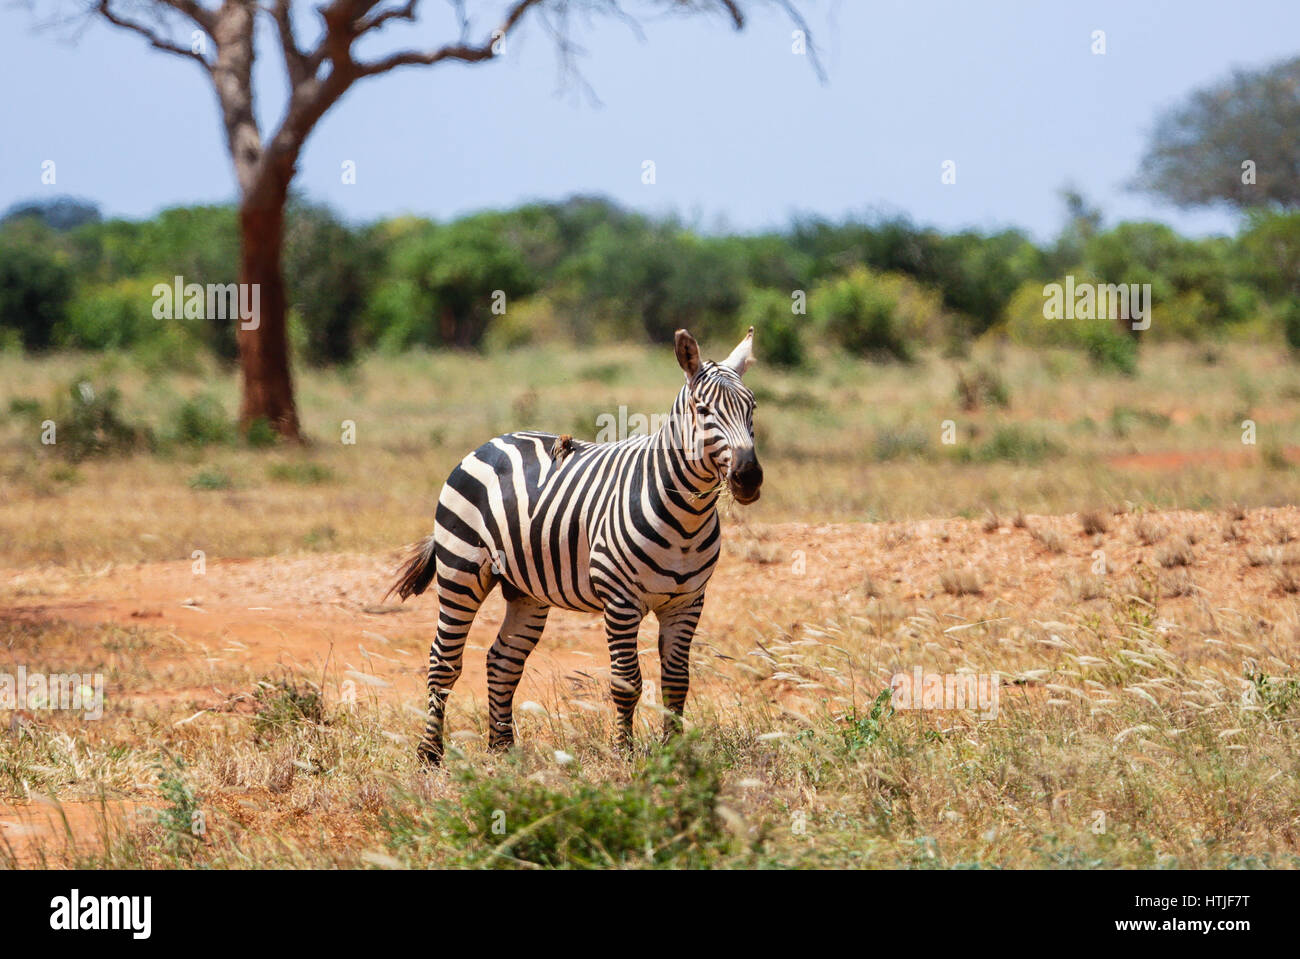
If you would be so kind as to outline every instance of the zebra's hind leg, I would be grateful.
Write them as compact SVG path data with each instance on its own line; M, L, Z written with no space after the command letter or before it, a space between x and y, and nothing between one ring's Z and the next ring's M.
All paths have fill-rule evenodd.
M527 596L518 595L508 599L504 620L494 643L488 652L486 665L489 703L489 746L493 749L506 749L514 743L514 733L512 707L514 695L522 674L526 660L542 635L549 607Z
M437 634L431 647L427 679L428 711L425 731L417 750L417 758L422 764L433 766L440 764L444 753L443 726L447 699L462 670L464 644L475 616L495 581L485 563L477 568L464 560L444 555L439 552L436 579L439 606Z
M606 605L604 616L611 660L612 682L612 694L618 714L618 745L625 750L631 750L634 712L642 692L642 682L637 649L638 630L645 612L635 606L614 603Z

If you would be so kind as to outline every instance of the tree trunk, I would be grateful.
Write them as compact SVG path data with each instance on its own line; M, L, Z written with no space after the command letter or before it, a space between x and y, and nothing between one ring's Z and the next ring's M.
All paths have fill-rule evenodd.
M255 290L259 308L256 322L240 320L237 336L243 384L243 399L240 416L241 429L246 432L254 421L263 417L280 437L296 442L301 440L290 374L287 332L287 306L281 262L287 189L266 190L259 196L245 197L240 206L241 256L240 282L249 290Z

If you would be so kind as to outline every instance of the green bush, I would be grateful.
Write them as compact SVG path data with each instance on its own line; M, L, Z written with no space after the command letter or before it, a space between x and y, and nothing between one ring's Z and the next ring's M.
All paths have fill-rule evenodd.
M981 365L976 365L969 372L959 368L957 374L956 395L962 410L968 412L976 410L986 404L1006 408L1010 401L1009 391L1004 380L997 371Z
M189 482L189 488L198 491L219 491L233 488L233 482L229 475L222 470L209 468L202 470L193 476Z
M913 358L913 347L904 336L898 309L898 297L881 282L878 276L865 269L857 268L844 277L824 284L813 291L812 300L813 314L825 330L831 341L852 354L873 359L909 361Z
M1021 286L1012 297L1002 323L993 333L1005 333L1013 342L1030 347L1056 346L1080 350L1085 353L1096 368L1115 371L1130 375L1136 371L1138 343L1136 337L1120 329L1117 321L1103 317L1069 319L1047 317L1046 285L1037 281L1032 281ZM1092 275L1080 271L1075 273L1076 284L1098 282ZM1160 320L1158 316L1152 320L1153 325Z
M188 446L202 446L230 443L235 437L234 423L227 415L220 401L210 394L201 394L183 402L174 412L169 439L173 442Z
M82 289L69 308L67 319L56 331L58 346L89 350L130 349L149 367L161 370L195 371L202 346L202 320L187 319L179 313L172 319L154 317L154 282L140 278L130 278Z
M131 423L121 411L121 394L115 387L97 388L87 379L77 379L56 398L52 406L38 415L55 423L55 441L52 447L57 454L73 462L149 449L153 446L153 434L147 427Z
M1047 458L1058 456L1063 452L1061 446L1039 433L1033 433L1017 425L999 426L991 437L974 451L973 459L983 462L1002 461L1025 465L1036 464Z
M876 434L873 447L873 454L875 459L882 462L899 458L922 456L928 453L931 448L930 438L922 429L915 427L904 427L900 428L882 428Z
M65 258L52 243L44 240L45 232L25 224L6 226L0 233L0 331L15 335L25 349L38 351L54 344L54 330L65 321L69 304L74 294L74 275Z
M792 313L792 300L790 296L775 290L749 290L740 311L740 327L755 327L755 352L760 361L777 367L794 368L804 365L807 357L801 331L808 321L808 317Z
M1300 351L1300 298L1290 298L1284 304L1281 310L1281 317L1284 335L1287 343L1293 350Z
M1093 366L1100 370L1116 372L1128 376L1134 375L1137 370L1137 339L1118 330L1107 321L1086 326L1082 332L1083 346Z
M733 841L717 810L723 782L717 761L706 753L697 736L689 734L650 755L630 783L591 782L576 771L560 783L526 774L518 757L511 757L494 773L466 763L454 770L461 789L457 800L436 800L432 810L421 807L385 810L381 817L392 851L416 859L450 843L469 863L497 867L527 865L555 868L654 867L703 868L715 863L733 849Z

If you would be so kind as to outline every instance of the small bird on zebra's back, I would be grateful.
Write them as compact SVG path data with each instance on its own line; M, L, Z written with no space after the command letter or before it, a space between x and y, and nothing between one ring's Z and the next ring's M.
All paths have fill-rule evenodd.
M503 749L514 743L512 701L527 658L540 639L550 607L603 614L622 744L630 746L634 711L643 689L636 642L641 621L650 612L656 613L666 737L679 730L689 685L689 651L720 549L720 524L716 503L724 488L742 505L759 497L764 475L756 454L753 429L754 395L741 380L754 361L753 327L723 362L702 361L697 341L685 330L676 331L674 348L686 380L660 430L615 442L594 443L542 432L515 432L496 437L472 452L451 472L438 497L433 533L417 546L391 590L404 599L434 586L439 602L438 624L429 659L427 724L417 752L422 763L439 764L443 754L443 725L447 698L461 672L465 640L478 609L498 584L507 603L503 622L487 656L490 746Z

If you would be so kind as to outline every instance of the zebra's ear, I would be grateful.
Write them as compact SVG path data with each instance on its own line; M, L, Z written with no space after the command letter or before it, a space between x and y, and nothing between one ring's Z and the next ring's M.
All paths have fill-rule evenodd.
M697 342L691 334L685 329L678 329L675 335L675 353L680 366L686 374L688 378L693 379L698 372L701 364L699 347Z
M753 346L754 327L750 326L746 336L721 365L729 367L739 375L743 375L755 362L752 346Z

